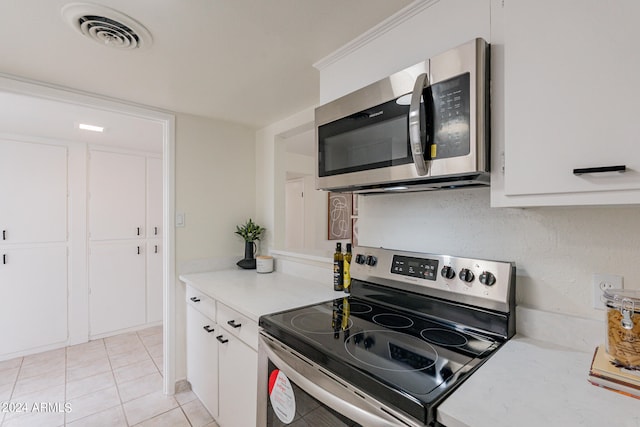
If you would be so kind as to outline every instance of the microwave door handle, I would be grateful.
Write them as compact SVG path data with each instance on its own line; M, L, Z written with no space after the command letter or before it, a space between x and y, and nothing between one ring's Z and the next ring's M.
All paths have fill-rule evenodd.
M428 75L425 72L417 77L412 94L409 115L409 133L410 145L413 159L418 176L423 176L427 175L430 162L424 160L424 149L425 145L421 139L420 130L420 103L424 89L430 85Z

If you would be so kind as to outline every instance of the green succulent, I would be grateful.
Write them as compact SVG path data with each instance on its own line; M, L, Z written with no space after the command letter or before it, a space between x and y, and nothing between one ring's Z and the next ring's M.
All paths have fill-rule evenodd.
M236 229L235 233L241 236L247 242L252 242L260 239L261 234L267 229L260 226L253 222L251 218L242 226L236 226L237 230Z

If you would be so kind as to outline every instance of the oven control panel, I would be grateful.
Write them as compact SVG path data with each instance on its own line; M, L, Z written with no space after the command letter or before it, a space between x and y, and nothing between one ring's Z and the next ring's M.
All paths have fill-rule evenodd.
M391 272L393 274L397 274L435 281L437 276L439 261L434 259L421 258L398 255L394 255L392 259Z
M351 277L363 281L380 284L396 288L501 311L509 312L510 302L514 297L515 287L515 268L514 263L457 257L445 255L428 254L358 246L354 248L354 262L351 266Z

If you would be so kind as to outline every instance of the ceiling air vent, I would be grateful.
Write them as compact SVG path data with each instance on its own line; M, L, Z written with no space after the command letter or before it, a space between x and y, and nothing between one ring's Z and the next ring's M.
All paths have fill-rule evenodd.
M118 11L102 6L84 3L72 3L62 7L62 16L71 26L85 36L96 42L109 47L127 50L141 48L148 48L152 43L152 37L148 30L141 24L132 18Z

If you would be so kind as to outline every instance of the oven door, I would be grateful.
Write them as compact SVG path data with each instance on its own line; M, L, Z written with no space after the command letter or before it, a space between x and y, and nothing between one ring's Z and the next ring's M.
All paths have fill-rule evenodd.
M285 425L303 420L309 425L382 427L383 426L419 426L423 425L368 395L362 390L357 389L317 365L264 332L260 332L259 341L258 416L258 425L271 427Z

